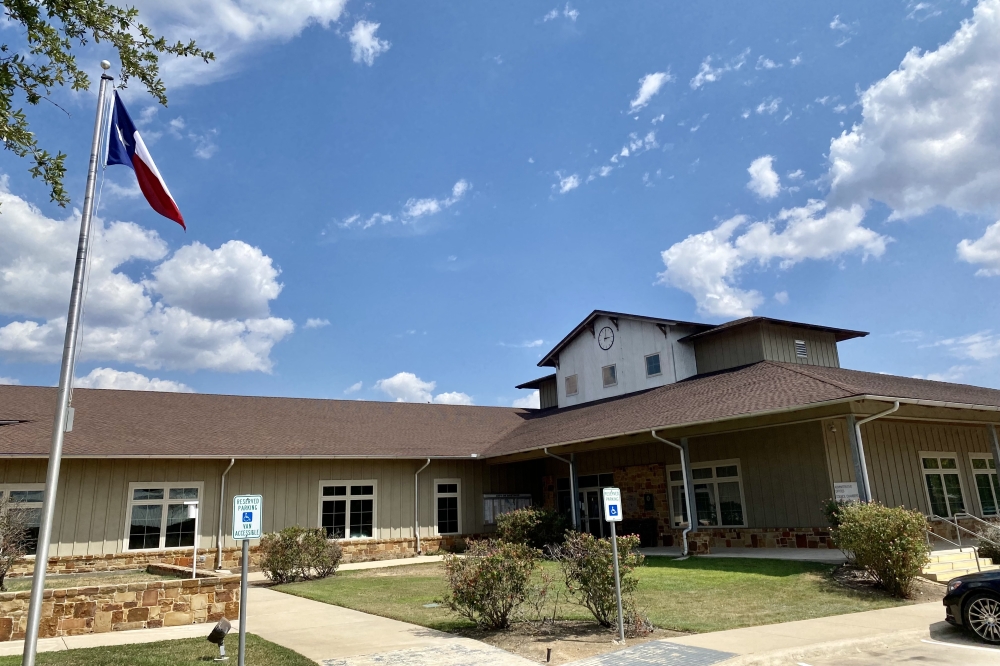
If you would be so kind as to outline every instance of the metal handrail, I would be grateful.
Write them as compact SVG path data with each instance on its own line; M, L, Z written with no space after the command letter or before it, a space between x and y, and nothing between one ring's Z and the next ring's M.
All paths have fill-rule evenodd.
M996 522L990 522L986 520L980 518L974 515L964 512L960 512L955 514L956 522L959 517L969 518L977 522L990 527L1000 528L1000 523Z
M933 536L942 540L954 546L957 546L961 552L963 549L959 542L958 544L946 538L931 531L928 527L924 527L925 537L927 541L929 550L931 550L930 536ZM977 548L973 547L972 549L977 565L977 571L981 572L982 571Z
M999 548L1000 548L1000 543L997 542L983 536L963 526L958 523L958 517L959 515L970 517L979 520L979 519L968 514L963 513L961 514L956 514L954 522L946 518L932 514L930 518L934 519L941 520L956 528L958 536L959 544L961 544L961 531L964 531L972 535L980 541L985 541Z

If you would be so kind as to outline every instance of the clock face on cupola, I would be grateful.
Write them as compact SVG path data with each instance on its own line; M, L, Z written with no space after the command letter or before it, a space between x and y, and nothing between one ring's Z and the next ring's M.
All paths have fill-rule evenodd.
M609 350L612 346L614 342L614 331L609 327L605 326L600 331L598 335L598 342L600 347L604 350Z

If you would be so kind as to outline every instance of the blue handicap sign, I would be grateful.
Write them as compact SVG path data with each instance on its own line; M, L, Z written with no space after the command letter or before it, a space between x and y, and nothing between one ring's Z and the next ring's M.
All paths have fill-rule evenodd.
M618 505L612 504L608 506L609 510L609 515L613 516L617 516L618 514Z
M252 522L252 512L248 511L244 511L243 513L242 511L242 522L247 523L248 523Z

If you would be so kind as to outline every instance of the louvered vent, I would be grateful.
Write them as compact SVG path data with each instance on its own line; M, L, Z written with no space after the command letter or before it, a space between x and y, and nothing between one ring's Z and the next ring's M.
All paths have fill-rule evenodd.
M566 396L576 395L578 392L578 375L574 374L565 378Z
M806 342L802 340L795 340L794 343L796 356L800 358L808 358Z

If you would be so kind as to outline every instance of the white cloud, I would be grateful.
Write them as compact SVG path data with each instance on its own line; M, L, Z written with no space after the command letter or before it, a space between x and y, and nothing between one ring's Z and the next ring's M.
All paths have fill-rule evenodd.
M783 98L778 97L776 98L768 97L759 104L756 109L756 113L760 115L766 113L769 115L774 115L780 107Z
M842 103L834 106L832 110L836 113L841 114L846 112L849 108L844 104Z
M563 16L570 19L571 21L575 22L579 16L579 11L574 8L573 9L568 1L563 10Z
M350 394L355 393L359 391L363 388L363 382L359 381L344 390L344 394Z
M662 257L666 270L658 275L659 283L675 287L687 292L695 298L699 313L711 316L730 317L748 316L764 300L759 292L740 289L736 283L741 271L753 263L763 267L776 260L783 269L807 259L831 259L848 252L860 252L865 257L882 255L890 239L861 226L865 211L860 205L848 209L828 209L822 201L811 200L804 206L781 210L775 218L754 222L742 214L724 221L712 230L689 236L663 252ZM734 234L743 227L745 232L733 239Z
M941 340L928 346L945 348L957 357L979 361L986 361L1000 356L1000 335L995 334L991 331L986 330L963 336Z
M524 409L540 409L540 394L539 390L535 390L527 396L513 400L512 403L512 407Z
M716 67L712 67L712 57L708 56L703 60L696 75L690 80L689 84L692 89L697 89L708 83L716 82L726 73L730 71L738 71L745 63L750 51L749 47L727 63Z
M958 244L957 252L960 259L971 264L978 264L984 266L975 273L979 276L995 276L1000 275L1000 220L988 227L982 237L974 241L965 238Z
M568 19L573 22L575 22L579 16L579 11L571 6L570 2L567 2L561 12L558 8L554 8L545 14L542 19L542 22L547 22L558 18L560 15Z
M501 347L522 348L534 348L541 347L544 343L544 339L538 339L534 340L527 340L520 343L507 343L503 342L499 343Z
M375 388L387 394L397 402L431 403L461 405L473 405L473 399L465 393L455 392L446 392L432 395L437 383L433 381L424 381L411 372L401 372L389 378L379 380L374 384Z
M760 55L755 66L755 69L760 70L767 70L774 69L782 67L782 65L777 63L762 55Z
M576 174L563 177L557 172L558 183L552 186L555 190L556 188L560 194L564 194L578 187L581 183L580 177Z
M8 377L0 376L0 385L19 385L20 381L14 378Z
M543 16L542 21L545 22L558 18L559 14L559 9L554 8L548 12Z
M191 393L195 391L189 386L180 382L155 378L150 378L135 372L125 372L106 368L96 368L84 377L74 379L74 386L81 388L150 391Z
M797 169L797 170L790 172L786 174L787 178L791 180L798 180L804 177L804 173L802 169Z
M914 375L914 378L953 383L958 382L965 377L966 373L973 367L965 365L955 365L948 368L946 371L938 373L929 373L925 375Z
M906 8L910 10L906 17L907 19L914 20L921 22L930 18L941 15L941 10L937 9L932 3L926 2L914 2L910 1Z
M791 67L795 67L802 63L802 58L800 53L793 58L789 60L789 63Z
M328 319L318 318L308 318L303 328L312 329L325 327L330 325L330 321Z
M762 199L771 199L777 196L781 191L780 178L773 168L774 157L770 155L764 155L752 161L747 171L750 175L750 179L746 187Z
M850 26L849 26L840 20L840 16L836 15L829 25L830 29L840 31L846 32L850 30Z
M656 72L645 75L639 82L640 85L635 97L630 101L630 112L634 112L646 106L652 97L656 95L665 84L674 80L674 78L669 71L663 72Z
M391 46L390 41L379 39L375 34L381 24L360 20L353 27L349 35L349 41L352 47L352 60L356 63L362 63L372 66L376 57L389 50Z
M787 291L780 291L775 293L774 300L780 304L784 305L789 302L789 295Z
M436 214L452 206L462 200L472 187L471 183L461 178L453 186L450 196L439 198L411 198L406 201L399 215L395 216L385 213L376 213L366 218L356 214L346 218L336 225L342 228L350 228L367 229L378 224L384 224L395 221L405 224L411 223L423 217Z
M269 316L268 302L281 292L269 257L240 241L231 241L214 251L196 243L184 246L167 260L167 247L158 234L129 222L109 222L95 217L91 247L91 261L82 332L82 354L88 361L114 361L150 368L216 369L226 371L271 370L270 349L294 329L293 322ZM79 229L79 215L76 211L63 220L52 219L8 190L6 178L0 181L0 283L0 314L23 318L0 328L0 355L24 361L54 362L61 356L66 310ZM152 265L152 280L136 281L120 270L125 265Z

